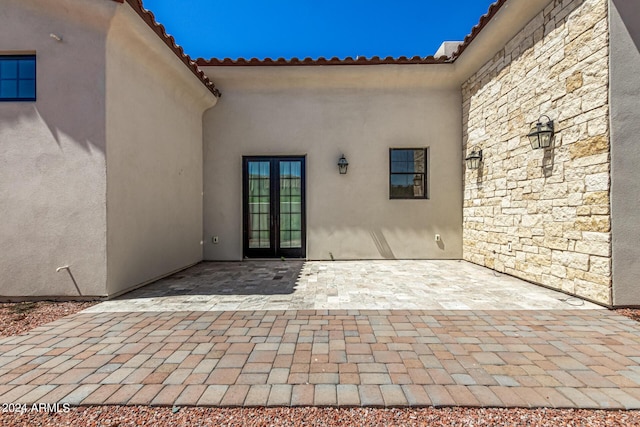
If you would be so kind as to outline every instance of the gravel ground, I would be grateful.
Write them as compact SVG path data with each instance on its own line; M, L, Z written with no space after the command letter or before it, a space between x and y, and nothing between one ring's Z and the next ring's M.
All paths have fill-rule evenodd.
M24 333L34 328L82 310L98 303L96 302L58 302L43 301L39 302L0 303L0 337L16 335Z
M0 414L0 426L101 426L110 427L141 426L345 426L543 426L631 426L640 425L640 411L594 411L590 410L518 409L426 408L413 409L327 408L182 408L176 412L170 408L129 407L101 406L102 407L72 408L68 413L50 413Z
M72 408L69 412L52 414L31 412L22 414L0 414L0 426L101 426L110 427L141 426L331 426L510 426L629 426L640 425L640 411L605 411L538 409L486 409L452 408L384 409L356 408L206 408L182 408L176 412L170 408L151 408L140 406L98 406L87 408Z
M110 427L143 426L334 426L535 426L630 426L640 425L640 411L611 411L589 410L462 408L413 408L391 409L368 408L170 408L136 406L99 406L62 409L58 412L39 411L28 407L20 412L7 413L4 407L0 409L0 426L99 426ZM20 334L61 317L80 311L97 303L93 302L30 302L26 303L0 303L0 337ZM619 309L617 313L640 321L640 309Z
M617 314L619 314L640 322L640 309L634 309L627 308L623 309L619 309L615 310Z

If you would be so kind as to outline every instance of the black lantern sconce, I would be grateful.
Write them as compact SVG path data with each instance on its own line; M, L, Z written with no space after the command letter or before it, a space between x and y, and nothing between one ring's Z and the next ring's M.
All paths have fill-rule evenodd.
M527 136L529 139L533 150L534 149L547 148L551 146L554 134L554 125L553 121L547 115L541 115L538 121ZM546 123L542 123L542 118L546 118Z
M345 174L347 173L347 169L349 164L347 160L343 154L338 161L337 165L338 165L340 175L341 174Z
M468 157L465 158L466 164L468 169L478 169L482 160L482 150L477 150L477 148L473 147L471 152Z

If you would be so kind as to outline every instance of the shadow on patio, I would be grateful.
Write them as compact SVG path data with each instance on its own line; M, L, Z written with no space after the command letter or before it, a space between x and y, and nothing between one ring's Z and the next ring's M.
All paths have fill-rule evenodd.
M301 260L283 261L279 260L267 261L221 262L205 261L167 277L116 298L116 300L121 300L178 296L215 295L285 295L294 293L301 271L305 262Z

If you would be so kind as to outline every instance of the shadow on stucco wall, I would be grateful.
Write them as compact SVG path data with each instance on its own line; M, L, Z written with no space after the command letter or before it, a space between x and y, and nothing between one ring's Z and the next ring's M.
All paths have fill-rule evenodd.
M640 289L638 285L640 277L640 248L638 244L640 233L637 225L640 221L640 200L637 195L640 184L638 180L637 166L640 161L640 145L637 138L640 133L640 113L638 109L638 94L640 94L640 80L637 75L640 68L640 2L636 0L610 0L610 20L611 24L610 41L610 51L611 77L610 81L611 135L611 188L610 193L611 199L612 259L613 303L619 306L640 306Z
M381 229L375 229L370 231L371 238L375 245L379 253L383 259L396 259L396 258L384 234Z
M620 16L625 25L626 28L638 51L640 51L640 25L637 24L640 20L640 1L636 0L612 0L613 3L618 10Z
M116 2L92 2L91 7L82 7L74 0L45 1L39 0L3 0L0 15L0 49L3 53L36 54L36 102L0 102L0 205L2 209L0 232L4 246L11 249L0 255L0 270L5 274L0 293L7 296L54 296L103 295L106 272L105 211L106 173L105 87L106 41L108 29L118 7ZM55 269L69 265L68 274Z
M115 15L116 5L107 4L92 8L73 7L62 4L58 7L45 7L39 1L27 0L8 5L7 19L2 19L2 48L10 51L36 53L37 86L36 91L37 99L35 103L12 103L1 105L0 122L4 128L21 128L16 137L27 137L32 146L35 141L45 145L50 136L62 150L65 142L72 143L89 153L96 151L105 153L105 100L106 40L110 22ZM43 125L48 129L47 133L42 131Z

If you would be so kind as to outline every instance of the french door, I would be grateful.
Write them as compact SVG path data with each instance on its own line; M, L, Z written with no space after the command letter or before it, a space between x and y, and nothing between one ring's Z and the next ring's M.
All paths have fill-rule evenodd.
M275 257L302 258L306 256L305 221L305 157L254 157L243 157L243 239L244 257L263 258Z

